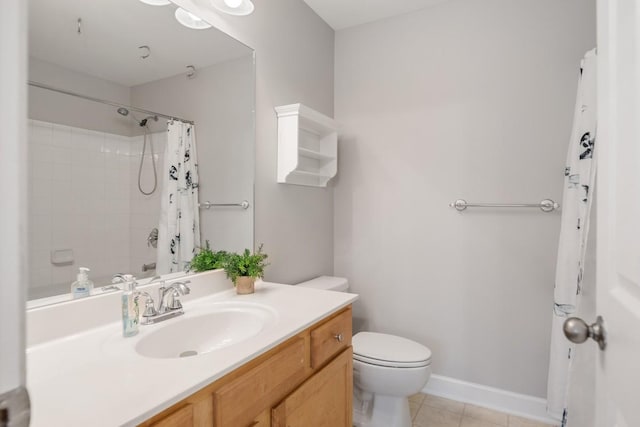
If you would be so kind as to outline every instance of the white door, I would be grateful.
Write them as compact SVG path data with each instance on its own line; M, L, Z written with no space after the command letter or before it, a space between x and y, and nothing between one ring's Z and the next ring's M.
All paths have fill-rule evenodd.
M0 15L0 232L1 239L0 248L0 426L27 426L29 421L29 400L24 388L25 382L25 286L26 220L27 215L26 198L26 98L26 34L26 2L22 0L3 0Z
M598 13L598 150L597 273L597 311L604 319L608 342L606 351L599 352L596 365L596 427L640 427L640 3L636 0L598 0Z

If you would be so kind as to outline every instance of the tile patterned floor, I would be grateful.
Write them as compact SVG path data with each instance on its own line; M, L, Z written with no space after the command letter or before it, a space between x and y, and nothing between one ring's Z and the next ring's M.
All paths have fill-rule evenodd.
M410 405L413 427L553 427L546 424L480 407L430 395L417 394L410 397Z

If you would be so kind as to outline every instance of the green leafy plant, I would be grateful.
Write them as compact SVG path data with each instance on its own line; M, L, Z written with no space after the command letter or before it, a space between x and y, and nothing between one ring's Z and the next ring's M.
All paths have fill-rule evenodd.
M217 269L224 268L225 262L227 258L230 254L225 251L219 251L215 252L211 250L208 239L204 248L201 248L199 253L194 256L190 263L190 269L199 272Z
M268 264L266 261L268 255L262 252L263 245L260 245L257 252L252 254L248 248L242 254L234 253L229 254L224 264L224 268L228 278L235 284L238 277L247 276L255 278L259 278L263 277L265 268Z

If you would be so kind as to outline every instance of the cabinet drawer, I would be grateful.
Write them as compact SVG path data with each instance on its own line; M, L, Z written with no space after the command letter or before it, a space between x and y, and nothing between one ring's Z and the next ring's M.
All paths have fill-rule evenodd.
M311 365L314 370L319 367L333 356L351 345L352 333L352 313L351 306L319 326L311 329Z
M309 364L307 348L308 342L304 337L299 336L293 342L264 361L221 388L213 394L215 426L219 427L251 425L259 414L280 400L307 377Z
M277 406L272 410L272 427L352 427L352 399L353 393L352 376L353 372L352 363L352 351L349 347L299 387Z

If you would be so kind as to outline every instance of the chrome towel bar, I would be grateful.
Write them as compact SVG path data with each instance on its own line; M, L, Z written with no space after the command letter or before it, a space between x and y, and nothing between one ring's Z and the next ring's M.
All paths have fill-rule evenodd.
M238 203L214 203L207 201L204 202L199 204L200 207L208 210L209 209L213 207L240 207L245 210L249 208L250 204L247 200L243 200L242 202Z
M545 212L552 212L560 208L560 205L556 202L550 199L544 199L538 203L530 204L515 204L493 203L470 203L463 199L459 199L454 202L449 204L449 206L459 211L463 211L469 207L492 208L538 208Z

